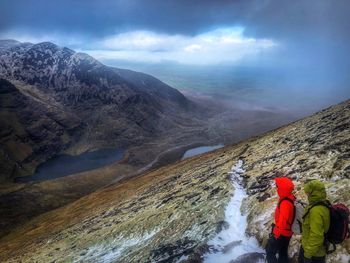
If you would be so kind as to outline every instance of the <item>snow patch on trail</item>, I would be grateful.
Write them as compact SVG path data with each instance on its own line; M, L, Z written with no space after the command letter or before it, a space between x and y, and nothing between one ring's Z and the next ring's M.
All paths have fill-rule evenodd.
M239 160L231 169L229 173L234 189L234 193L225 211L225 220L228 224L228 227L216 235L213 239L208 242L209 250L203 257L205 263L229 262L247 254L261 254L265 252L259 245L255 237L248 237L245 232L247 225L247 220L246 216L241 214L240 208L243 200L247 195L242 185L242 179L241 175L245 172L243 169L243 161ZM255 262L264 262L261 258Z

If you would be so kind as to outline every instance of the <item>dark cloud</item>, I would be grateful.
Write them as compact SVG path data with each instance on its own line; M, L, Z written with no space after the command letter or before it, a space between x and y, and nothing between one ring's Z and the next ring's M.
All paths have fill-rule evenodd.
M0 0L0 33L11 32L25 32L29 34L48 34L52 33L77 36L85 40L95 39L114 34L131 30L149 30L163 33L174 34L194 35L221 26L242 26L246 29L243 33L247 36L273 39L288 46L291 50L298 50L299 55L310 50L315 50L325 56L333 52L339 57L344 57L348 52L350 17L350 2L346 0L224 0L58 0Z
M20 28L24 28L36 31L41 31L56 30L54 31L81 33L93 36L98 36L111 34L122 31L133 29L146 29L170 33L193 34L215 24L230 23L234 21L229 10L240 2L224 1L210 1L206 0L200 1L188 0L190 1L179 0L175 1L153 0L107 0L103 1L93 0L83 0L79 1L65 0L56 1L38 0L5 0L0 2L0 9L3 14L1 19L0 30L6 30Z
M243 0L239 1L231 0L128 0L62 0L58 1L52 0L1 0L0 5L0 31L21 28L29 29L35 31L46 31L51 30L101 36L131 29L146 29L170 33L189 34L195 34L211 27L223 25L241 24L247 27L247 33L255 36L272 37L286 37L293 35L317 34L327 36L343 36L350 21L349 11L350 3L346 0L333 1L329 0L296 0L292 1L282 0Z
M53 34L63 41L58 41L60 45L66 45L75 49L99 49L93 43L99 44L101 39L118 33L137 30L146 30L173 35L178 34L193 36L224 26L231 27L240 26L244 29L244 37L263 38L268 39L279 44L275 51L247 58L239 63L250 65L273 67L277 69L283 68L286 73L286 83L291 86L301 87L300 91L309 89L311 98L319 86L325 86L324 90L332 94L338 92L340 97L348 97L349 93L350 45L350 0L344 0L0 0L0 38L9 35L20 38L21 34L32 35L34 39L41 39ZM68 43L70 38L78 40L76 45ZM150 56L154 55L155 50L151 50Z

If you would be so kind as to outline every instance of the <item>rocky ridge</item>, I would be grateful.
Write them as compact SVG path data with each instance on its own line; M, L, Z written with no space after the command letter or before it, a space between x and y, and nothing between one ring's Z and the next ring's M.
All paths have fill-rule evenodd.
M324 110L314 115L259 136L206 154L186 159L175 164L166 166L118 185L109 186L66 206L37 217L0 240L0 259L4 262L50 262L54 261L117 262L197 262L208 248L206 242L225 226L224 217L224 210L234 190L228 179L229 168L240 159L244 160L245 184L249 197L245 199L241 208L248 218L247 234L256 236L262 245L267 239L277 197L271 181L276 176L286 173L294 179L297 187L296 194L298 198L305 199L301 188L306 181L315 178L325 181L329 198L332 202L342 202L350 206L349 186L350 144L350 100L340 104ZM328 262L349 262L350 243L348 239L336 252L329 256ZM297 249L297 237L292 243L289 255L294 256Z

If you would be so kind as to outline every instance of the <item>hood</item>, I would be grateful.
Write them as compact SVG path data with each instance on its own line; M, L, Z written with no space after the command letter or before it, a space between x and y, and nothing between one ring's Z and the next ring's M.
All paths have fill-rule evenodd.
M292 181L289 178L285 177L278 177L274 179L277 187L277 192L280 198L290 197L292 194L293 189L294 191L294 185Z
M325 187L324 183L317 180L313 180L304 185L304 190L305 192L308 196L308 200L310 204L313 203L326 200L327 196Z

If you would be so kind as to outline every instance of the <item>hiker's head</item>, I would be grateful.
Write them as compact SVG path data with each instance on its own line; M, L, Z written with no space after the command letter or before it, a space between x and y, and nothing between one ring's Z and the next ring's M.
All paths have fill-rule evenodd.
M277 188L277 192L280 198L286 197L290 195L294 189L294 185L292 181L289 178L285 177L278 177L276 178L275 179L276 186Z
M308 197L308 199L309 203L313 203L319 201L325 200L327 198L326 191L324 183L317 180L313 180L305 184L304 189L305 192Z

